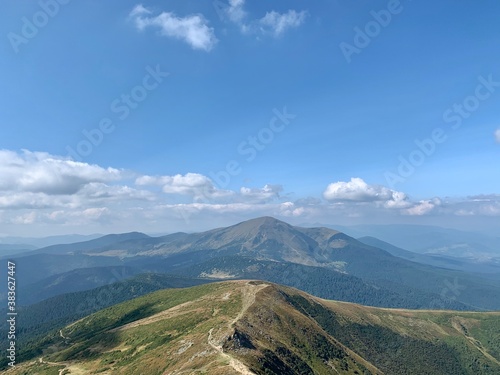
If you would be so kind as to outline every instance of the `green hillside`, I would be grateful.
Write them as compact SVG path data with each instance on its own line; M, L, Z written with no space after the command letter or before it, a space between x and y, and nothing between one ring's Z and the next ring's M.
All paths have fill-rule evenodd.
M229 281L198 286L186 289L161 290L105 309L72 324L44 340L44 354L31 359L5 372L9 374L152 374L426 374L500 374L500 313L382 309L348 303L323 300L294 289L260 281Z

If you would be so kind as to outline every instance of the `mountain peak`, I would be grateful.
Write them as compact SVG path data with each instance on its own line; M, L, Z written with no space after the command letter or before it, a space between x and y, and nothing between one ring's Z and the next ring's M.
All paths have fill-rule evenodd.
M236 225L245 224L246 224L254 226L271 226L279 224L283 224L288 226L290 225L273 217L269 216L264 216L252 219L242 222Z
M141 232L138 232L135 231L131 232L121 233L115 234L111 234L105 235L98 238L116 238L122 240L134 239L145 238L149 238L150 236Z
M294 227L287 223L279 220L275 218L268 216L264 216L245 221L232 226L228 228L234 235L240 235L244 237L254 236L260 234L267 233L271 234L272 233L293 231Z

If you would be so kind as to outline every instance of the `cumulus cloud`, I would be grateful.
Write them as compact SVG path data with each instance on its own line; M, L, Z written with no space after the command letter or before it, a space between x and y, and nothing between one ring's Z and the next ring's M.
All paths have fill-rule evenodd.
M409 215L420 216L428 214L434 210L434 209L442 204L441 200L437 198L435 198L431 200L424 200L420 201L412 206L412 207L405 209L403 212Z
M469 196L468 198L469 200L479 202L496 202L500 203L500 194L479 194L481 195L477 195Z
M239 23L243 21L243 20L247 15L246 11L243 9L245 2L245 0L229 0L229 5L226 9L226 14L231 21L237 23Z
M152 194L148 191L135 189L127 186L122 181L129 177L127 172L113 168L104 168L100 166L81 162L76 162L63 157L41 152L33 152L26 150L19 152L0 150L0 209L42 209L62 207L70 209L87 205L93 202L97 204L101 201L120 200L145 200L152 199Z
M49 195L42 193L20 192L8 191L6 192L0 192L0 209L18 210L21 209L42 209L54 207L69 207L74 206L74 198L68 195L60 196Z
M23 225L32 224L34 223L37 217L37 213L35 211L31 211L31 212L20 215L14 217L11 221L14 224L19 224Z
M280 185L272 185L266 184L262 189L255 188L251 188L243 187L240 189L240 193L243 199L256 202L267 202L275 199L280 197L280 193L283 191L283 187Z
M492 204L484 205L480 206L479 209L475 210L474 214L478 215L489 216L500 216L500 204L497 202L496 204Z
M247 20L248 13L244 10L245 0L229 0L228 6L224 8L223 13L228 20L238 25L243 33L255 33L268 34L277 37L283 34L289 29L296 28L303 24L307 15L307 11L301 11L289 10L285 13L281 13L274 11L267 12L261 19Z
M50 195L69 195L74 194L87 184L93 182L106 182L119 180L122 176L122 171L112 168L103 168L99 166L74 161L40 152L32 152L24 150L20 153L7 150L0 150L0 191L9 191L37 193L42 193Z
M253 217L267 215L289 220L298 224L343 222L344 219L361 220L375 217L379 220L422 220L417 218L464 218L479 217L483 220L497 221L500 214L500 194L487 194L451 199L434 198L414 201L404 193L383 186L367 184L361 177L329 184L323 192L323 197L309 197L292 200L293 194L285 192L282 185L267 184L260 188L250 187L240 187L226 190L218 188L214 181L205 175L197 173L152 176L80 162L42 152L0 150L0 228L6 233L21 232L27 228L38 228L40 234L45 234L47 228L63 227L72 232L79 232L81 228L94 232L108 232L116 228L120 230L170 231L172 227L181 230L198 230L200 226L191 227L192 222L198 223L204 228L230 224Z
M329 184L323 193L323 197L330 202L383 202L388 208L398 208L408 206L408 197L404 193L396 191L380 185L368 185L362 178L351 178L351 180L346 182L342 181Z
M329 185L324 192L323 196L326 200L335 205L335 209L351 216L355 215L362 216L369 213L373 214L377 212L382 215L386 208L388 215L390 211L395 211L402 215L409 216L420 216L433 214L437 214L443 207L443 201L438 198L434 198L426 200L412 201L405 193L387 188L388 187L377 185L370 185L360 178L351 178L351 180L346 182L342 181L333 183ZM450 212L449 208L444 208L441 213L446 211Z
M157 15L153 15L152 12L141 4L139 4L130 12L129 16L134 22L136 27L140 30L150 27L159 29L161 35L172 38L181 40L187 43L194 49L209 51L216 45L217 41L213 28L208 26L208 21L201 15L197 14L184 17L179 17L171 12L163 12Z
M467 199L456 202L451 205L449 210L454 214L461 216L500 216L500 194L483 194L468 197Z
M279 209L282 216L289 217L296 217L301 216L306 212L306 208L304 207L298 206L296 203L292 202L285 202L280 205Z
M163 193L173 195L184 195L192 197L195 202L202 202L222 200L228 203L265 203L280 197L280 193L283 191L283 187L279 185L266 184L263 188L257 188L241 187L239 191L227 190L217 188L212 180L208 177L204 175L196 173L188 173L184 175L179 174L171 176L152 176L146 175L138 177L135 182L137 186L160 186Z
M45 218L51 222L64 225L69 223L75 225L73 224L82 225L86 225L93 222L102 222L102 221L110 218L112 212L109 208L105 207L94 207L90 208L70 211L62 210L54 211L45 215Z
M142 186L153 185L157 185L162 187L162 191L167 194L191 195L195 200L214 199L227 197L235 194L232 191L217 189L212 180L206 176L195 173L188 173L184 175L179 174L172 176L142 176L136 179L136 185Z
M497 129L495 132L495 139L497 143L500 143L500 129Z
M79 195L85 197L89 200L120 200L124 199L129 200L154 200L154 194L147 190L140 190L124 185L109 185L102 183L89 183L80 191Z
M259 20L260 28L265 32L269 32L275 36L279 36L289 29L296 28L300 26L304 21L306 17L306 12L304 11L298 12L294 10L289 10L288 12L281 14L277 12L273 11L267 13L264 17Z
M412 204L409 200L409 199L405 193L397 191L392 191L392 197L384 202L383 201L383 205L388 208L403 208L407 207Z

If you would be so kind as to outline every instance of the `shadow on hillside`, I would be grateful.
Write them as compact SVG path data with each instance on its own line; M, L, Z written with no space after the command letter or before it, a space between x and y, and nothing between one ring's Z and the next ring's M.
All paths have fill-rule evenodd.
M153 315L158 312L154 308L154 303L143 305L124 314L119 320L112 322L108 319L101 319L95 322L93 326L89 324L86 330L82 329L73 337L69 340L69 348L56 357L58 361L89 359L97 358L104 352L109 351L118 346L122 343L123 339L122 331L116 329L128 324Z

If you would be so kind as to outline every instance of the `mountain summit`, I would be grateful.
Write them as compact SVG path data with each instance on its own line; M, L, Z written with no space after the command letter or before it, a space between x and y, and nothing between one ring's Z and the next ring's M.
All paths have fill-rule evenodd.
M195 234L178 233L157 238L140 238L95 248L84 253L92 255L117 254L123 256L167 256L178 253L208 251L214 251L221 255L247 255L267 260L284 261L307 265L323 266L334 261L327 256L329 248L342 248L350 241L358 242L350 237L344 235L338 238L333 238L342 233L328 228L304 228L296 227L272 217L259 217L224 228L219 228Z

